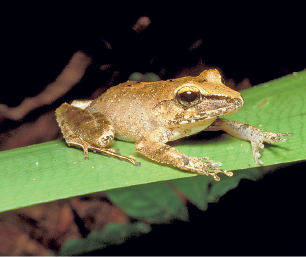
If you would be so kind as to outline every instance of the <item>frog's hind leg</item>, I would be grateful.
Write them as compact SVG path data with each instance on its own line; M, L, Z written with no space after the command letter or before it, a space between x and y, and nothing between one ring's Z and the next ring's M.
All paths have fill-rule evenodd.
M84 159L86 160L90 159L89 158L88 154L89 150L93 150L95 152L101 152L107 154L107 155L116 157L122 160L126 160L137 166L139 166L142 164L139 162L135 161L133 157L127 157L122 155L118 153L119 151L112 148L102 147L97 147L89 144L78 136L71 135L73 136L70 137L65 139L68 146L74 146L78 148L82 148L84 153ZM69 132L69 128L65 128L68 130Z
M99 148L91 146L89 146L89 150L90 149L94 151L102 152L109 155L109 156L113 156L118 158L124 161L125 160L129 161L130 162L136 166L140 166L141 164L141 163L134 160L134 157L130 156L131 157L127 157L118 153L119 151L112 148ZM85 149L84 151L84 157L85 155ZM87 152L87 157L88 155L88 150Z
M84 159L87 160L89 159L88 152L90 145L88 144L78 136L73 135L71 136L66 136L64 137L66 142L68 146L72 146L83 149L84 155ZM69 131L69 127L67 130ZM63 132L63 127L62 130Z
M61 129L67 144L78 147L83 149L85 159L88 159L88 150L90 149L94 151L102 152L111 156L117 157L123 160L127 160L133 164L137 166L141 164L137 162L131 157L128 157L121 155L114 149L109 147L112 145L114 137L114 131L113 127L107 117L101 113L91 113L86 110L64 103L59 107L56 111L57 120Z

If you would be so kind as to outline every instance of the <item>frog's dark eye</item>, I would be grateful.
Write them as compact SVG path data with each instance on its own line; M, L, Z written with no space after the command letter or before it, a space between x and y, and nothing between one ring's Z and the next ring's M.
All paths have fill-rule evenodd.
M193 86L184 86L186 87L179 88L176 92L174 97L177 102L185 108L188 108L196 105L200 102L202 97L199 89Z
M198 98L199 95L196 93L192 91L187 91L182 93L178 96L180 97L182 101L190 103L194 101Z

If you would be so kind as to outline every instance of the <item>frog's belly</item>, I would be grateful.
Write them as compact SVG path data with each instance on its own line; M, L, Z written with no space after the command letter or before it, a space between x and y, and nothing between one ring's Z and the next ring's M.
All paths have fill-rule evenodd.
M145 135L150 133L154 133L155 128L149 121L141 123L135 124L129 124L129 126L122 126L123 124L115 126L115 138L123 141L132 142L136 142L140 138ZM168 141L172 141L198 133L202 131L212 124L216 118L205 120L192 123L192 122L185 124L181 124L170 128L173 132L173 136Z

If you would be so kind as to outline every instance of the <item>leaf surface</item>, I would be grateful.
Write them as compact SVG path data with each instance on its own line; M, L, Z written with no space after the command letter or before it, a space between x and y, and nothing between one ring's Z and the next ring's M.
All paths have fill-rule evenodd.
M134 218L145 220L156 223L163 223L175 219L187 220L188 216L187 210L185 206L173 189L165 183L160 182L143 185L139 185L131 187L117 189L108 191L108 195L112 202L124 209L127 214Z
M110 224L105 227L102 231L94 231L89 234L85 239L73 239L68 241L61 249L58 255L63 256L68 256L85 254L97 250L102 249L108 246L112 245L121 244L125 242L127 238L139 236L150 231L150 226L145 224L141 222L137 222L137 223L125 225L119 224Z

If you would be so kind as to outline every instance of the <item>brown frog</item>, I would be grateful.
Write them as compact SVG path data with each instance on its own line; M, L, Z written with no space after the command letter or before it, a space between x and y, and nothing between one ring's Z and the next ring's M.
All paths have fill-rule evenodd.
M83 101L73 101L71 105L64 103L56 111L56 117L67 144L83 148L85 159L88 159L88 149L98 151L127 160L136 165L141 165L132 158L121 155L114 149L110 148L114 138L125 141L135 142L135 150L152 160L162 163L170 164L182 170L213 176L215 180L221 180L216 174L221 172L231 177L234 173L217 168L222 164L213 161L207 157L202 158L190 157L165 143L197 133L204 130L209 131L223 130L233 136L251 142L254 157L256 164L264 164L260 159L260 153L264 147L263 143L283 142L287 140L282 136L293 136L289 133L275 133L264 131L244 123L218 118L218 116L234 114L245 103L240 93L226 86L222 83L220 74L216 69L203 71L198 77L187 77L155 82L143 82L139 83L128 81L111 88L95 100Z

